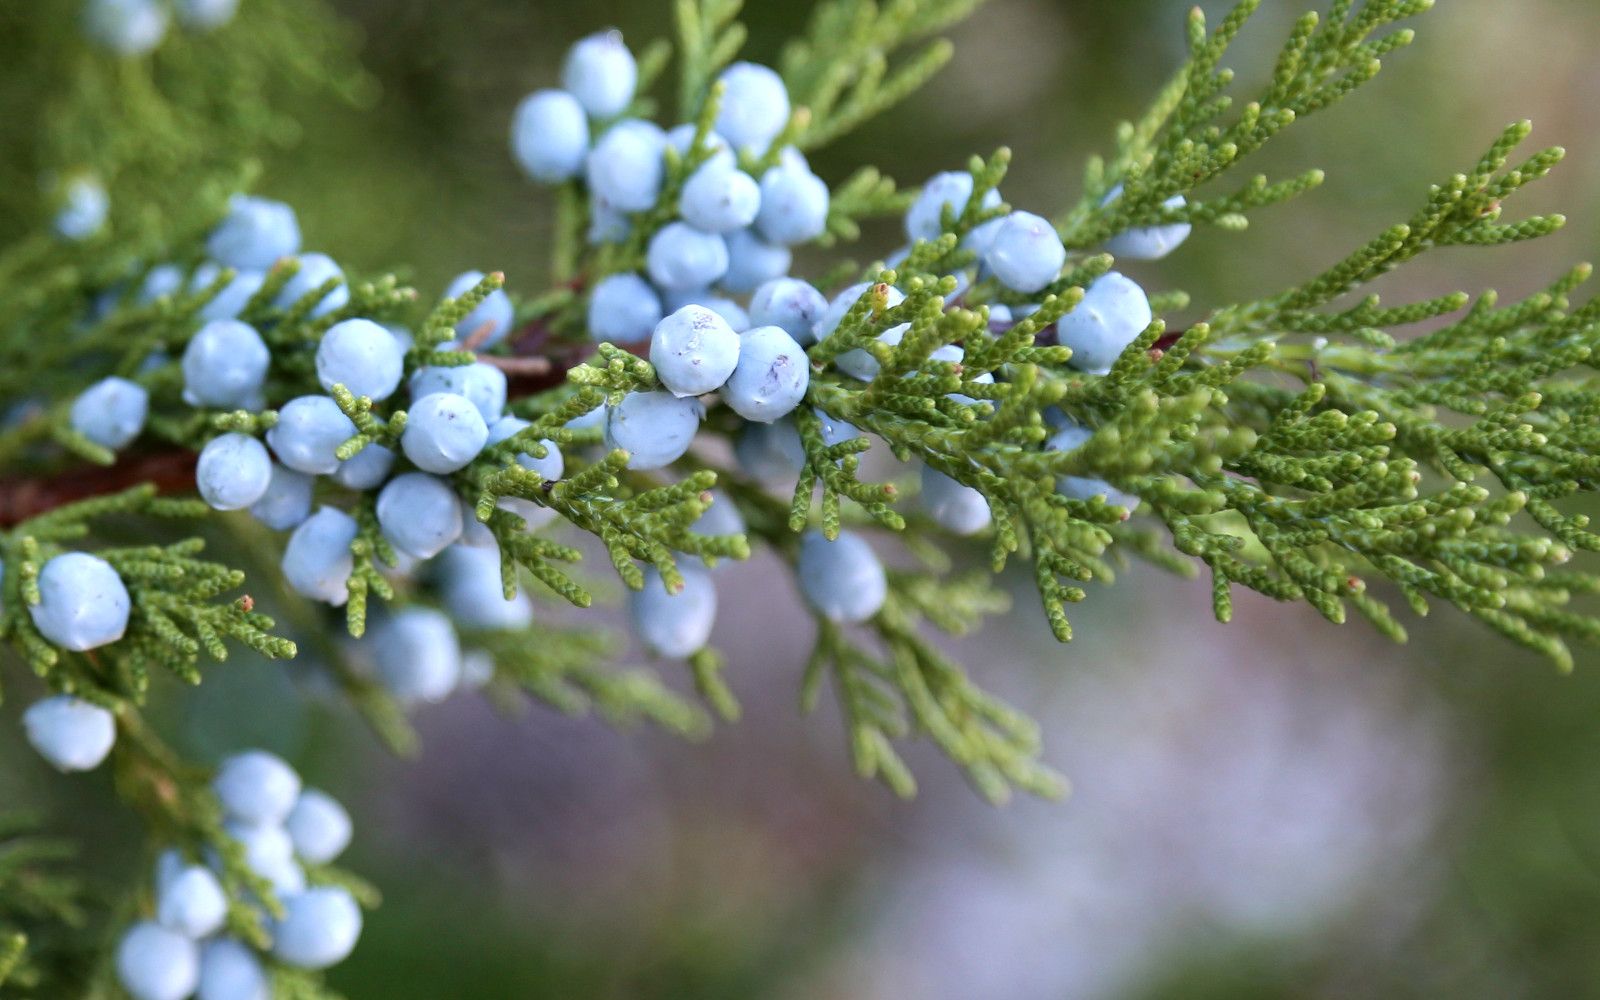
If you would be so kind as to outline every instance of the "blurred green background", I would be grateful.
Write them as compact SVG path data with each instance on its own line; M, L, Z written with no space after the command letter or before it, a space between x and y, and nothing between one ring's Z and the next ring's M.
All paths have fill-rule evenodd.
M307 701L282 671L243 664L165 706L182 744L204 756L256 742L284 751L358 816L351 865L387 892L356 955L331 976L352 998L980 998L1600 997L1600 658L1583 653L1571 677L1441 611L1395 648L1354 624L1338 630L1305 609L1244 600L1231 627L1212 623L1204 590L1139 568L1077 609L1073 645L1051 645L1025 580L1013 581L1018 611L959 648L982 681L1036 711L1046 724L1048 758L1075 781L1068 801L986 808L934 754L913 755L925 792L910 804L853 778L831 706L801 721L794 694L810 636L791 586L769 560L725 569L717 634L747 718L696 746L538 710L507 720L470 696L422 713L426 755L413 763L386 758L351 716ZM1328 184L1305 199L1261 214L1248 234L1200 234L1171 260L1135 271L1148 286L1190 290L1197 310L1298 280L1414 210L1429 184L1469 165L1505 122L1533 117L1537 141L1568 146L1568 164L1525 196L1516 211L1566 211L1568 230L1534 248L1437 253L1385 291L1406 298L1491 286L1518 295L1541 286L1600 243L1600 6L1589 0L1443 0L1376 83L1345 104L1290 131L1255 169L1327 168ZM554 84L565 45L602 25L619 25L636 45L669 29L665 0L563 4L518 0L336 0L365 33L363 60L383 88L374 108L305 107L303 140L268 164L262 189L299 207L309 244L362 273L406 262L426 288L468 267L503 268L514 290L535 291L546 258L551 202L517 174L506 152L510 110L529 89ZM1006 143L1017 155L1004 189L1009 202L1049 214L1076 198L1082 161L1146 101L1181 58L1183 11L1179 0L992 0L979 17L952 30L957 59L919 96L812 161L830 181L867 162L910 184ZM1233 60L1246 84L1259 77L1302 2L1269 0ZM771 61L807 5L751 2L749 57ZM31 762L0 779L0 799L107 795L93 777L68 790ZM133 830L87 806L77 814L108 874L126 868ZM886 224L852 252L864 262L894 249L899 233Z

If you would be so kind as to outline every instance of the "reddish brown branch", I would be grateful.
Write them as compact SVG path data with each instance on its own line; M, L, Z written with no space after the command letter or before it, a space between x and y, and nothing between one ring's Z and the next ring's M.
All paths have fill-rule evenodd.
M197 456L186 449L126 455L114 465L81 467L50 476L10 478L0 481L0 528L7 528L69 503L115 492L145 483L153 483L160 493L182 492L194 489L194 472Z

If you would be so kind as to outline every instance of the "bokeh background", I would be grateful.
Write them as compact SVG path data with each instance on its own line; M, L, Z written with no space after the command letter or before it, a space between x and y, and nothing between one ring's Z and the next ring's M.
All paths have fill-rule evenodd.
M801 720L796 695L810 630L790 583L763 557L719 571L723 606L715 636L746 718L697 745L537 709L511 719L468 696L422 713L423 758L387 758L351 715L309 699L282 669L232 661L197 692L163 691L161 710L181 745L202 758L254 743L278 749L353 808L359 829L349 863L386 890L361 946L331 982L359 998L1012 998L1600 997L1600 657L1583 652L1571 677L1441 610L1395 648L1356 623L1337 629L1305 609L1242 599L1232 626L1212 622L1205 589L1140 566L1075 609L1076 642L1052 644L1025 578L1009 579L1017 611L957 646L983 682L1039 714L1050 760L1074 780L1068 800L985 806L934 753L912 754L924 792L909 804L853 778L832 704ZM1147 286L1190 290L1197 310L1297 281L1414 209L1429 184L1469 165L1505 122L1533 117L1538 141L1571 150L1558 175L1522 196L1519 211L1566 211L1568 230L1534 248L1436 253L1389 292L1417 298L1460 287L1525 295L1600 246L1600 8L1590 0L1442 0L1409 49L1353 100L1290 130L1256 169L1327 168L1328 184L1303 200L1262 213L1247 234L1200 234L1169 261L1136 269ZM372 108L304 107L302 141L267 164L261 188L298 206L311 248L327 251L358 273L409 264L406 276L430 288L467 267L504 268L514 289L533 290L545 264L551 204L517 174L506 152L507 121L522 94L555 81L564 46L600 25L620 25L635 44L670 29L666 0L572 4L519 0L335 0L364 33L364 62L383 88ZM1017 155L1004 189L1010 202L1049 214L1076 199L1082 164L1181 60L1184 3L1177 0L995 0L953 32L957 58L923 93L812 161L832 181L867 162L910 184L1006 143ZM105 818L103 776L64 786L8 744L0 800L45 801L83 827L109 879L128 876L133 828ZM1268 0L1233 61L1246 84L1259 78L1303 0ZM807 4L753 0L749 56L766 61L805 19ZM870 229L856 256L866 261L895 248L897 231Z

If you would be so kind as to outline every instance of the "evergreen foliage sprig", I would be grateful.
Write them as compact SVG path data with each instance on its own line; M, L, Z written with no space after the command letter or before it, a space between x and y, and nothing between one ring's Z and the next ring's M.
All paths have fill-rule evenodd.
M89 917L82 885L66 868L77 853L70 843L41 834L43 818L28 813L10 812L0 817L0 989L8 995L37 991L64 976L74 978L72 964L85 957L76 950Z
M683 144L662 143L656 197L630 213L608 206L576 167L560 178L548 289L521 287L498 272L464 276L446 295L422 295L391 276L314 278L310 255L252 268L221 267L210 244L260 150L288 128L268 97L308 86L360 101L366 88L338 29L315 3L246 4L237 24L127 60L61 46L54 10L0 47L25 51L52 103L52 128L16 136L30 180L92 174L113 207L84 239L49 232L61 185L25 206L38 228L0 250L0 396L18 402L0 421L0 640L49 688L114 716L117 790L146 817L156 842L218 859L234 934L263 947L282 903L225 828L208 769L180 759L139 714L160 667L191 683L241 645L270 660L308 652L311 668L397 751L417 748L407 712L456 686L412 671L448 657L437 648L386 649L448 632L452 666L493 663L471 680L508 708L534 700L694 735L738 714L734 677L708 639L715 567L765 546L793 568L817 620L816 647L798 682L805 707L833 688L857 770L908 796L916 787L901 741L929 739L989 798L1062 794L1066 781L1042 760L1039 726L977 685L934 636L963 633L1009 605L993 574L1023 562L1055 638L1072 639L1067 609L1137 559L1182 574L1208 573L1216 618L1229 620L1236 587L1308 605L1336 624L1354 612L1397 641L1406 637L1394 598L1419 615L1441 602L1568 669L1574 644L1600 641L1600 619L1582 607L1600 579L1573 555L1600 548L1600 536L1568 504L1600 486L1600 299L1580 297L1586 265L1517 303L1480 290L1392 304L1365 286L1440 247L1503 247L1557 231L1561 215L1505 216L1507 200L1558 164L1559 148L1514 158L1530 126L1510 125L1475 165L1429 188L1418 211L1299 284L1243 303L1137 288L1148 308L1100 365L1078 325L1106 321L1102 294L1139 241L1180 242L1194 225L1233 230L1322 182L1320 171L1234 182L1240 162L1300 120L1353 94L1405 45L1428 0L1339 0L1298 20L1256 98L1237 104L1224 59L1260 0L1242 1L1214 25L1191 13L1186 62L1042 227L1062 255L1043 282L1007 281L990 253L998 231L1022 219L1000 195L1012 155L1003 148L915 190L865 165L832 187L805 244L857 240L867 219L919 212L945 183L959 187L903 249L865 270L840 259L819 286L865 280L804 325L804 394L778 424L734 417L731 387L680 394L646 337L613 344L592 327L600 287L647 272L705 170L813 177L803 156L895 105L950 58L941 32L978 6L977 0L824 0L781 58L784 116L761 141L720 149L733 65L745 40L738 0L677 0L676 37L641 49L625 101L584 119L597 141L641 124L672 61ZM191 497L196 456L223 439L280 456L304 398L316 397L328 427L286 544L243 511L225 513ZM76 650L40 627L41 574L54 556L92 552L127 589L126 626L114 639ZM647 648L685 663L698 703L649 669L611 669L616 645L596 630L547 620L551 596L584 610L604 588L580 573L586 545L605 553ZM254 393L213 405L195 397L184 358L218 317L248 323L268 356ZM0 985L43 981L21 938L49 919L76 917L67 890L7 896L42 853L7 853L0 828ZM388 393L328 377L331 332L360 319L390 325L397 380ZM621 442L618 411L644 398L672 411L698 443L652 463ZM473 403L448 419L485 432L465 460L436 465L425 448L430 383ZM105 378L148 403L134 435L113 448L74 405ZM346 472L376 455L446 499L421 518ZM402 529L447 524L473 575L464 580ZM808 554L849 543L867 581L814 580ZM946 480L984 515L958 531L927 494ZM315 566L289 566L313 508L331 537ZM275 996L324 996L319 976L275 966ZM373 892L345 873L314 866L309 875L371 903ZM696 603L665 635L652 631L651 609ZM967 543L990 570L953 574L950 549ZM863 537L913 557L879 564ZM868 608L843 606L846 585L877 595ZM199 522L196 538L170 539L170 519ZM877 459L883 451L920 474L922 487Z

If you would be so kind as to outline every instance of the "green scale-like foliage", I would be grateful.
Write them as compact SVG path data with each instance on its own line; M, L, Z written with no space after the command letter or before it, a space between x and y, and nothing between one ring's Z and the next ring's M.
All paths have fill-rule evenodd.
M1365 287L1436 247L1499 247L1555 232L1561 216L1506 217L1508 199L1557 165L1560 149L1514 158L1530 127L1508 127L1474 166L1427 190L1418 211L1303 283L1245 302L1210 302L1203 291L1151 290L1155 319L1102 376L1078 371L1054 327L1117 262L1102 248L1129 228L1183 224L1242 230L1268 207L1316 188L1322 172L1240 180L1241 162L1298 121L1353 94L1414 37L1401 23L1428 10L1428 0L1339 0L1298 20L1255 98L1240 102L1223 57L1258 4L1246 0L1210 28L1197 9L1188 20L1188 58L1140 119L1120 126L1110 152L1089 162L1074 201L1046 207L1070 256L1056 281L1025 296L978 274L967 236L1012 207L981 204L1007 173L1009 150L971 158L973 198L891 266L832 257L813 278L821 289L871 282L831 335L809 348L812 381L794 420L804 458L794 489L775 492L697 448L664 471L640 472L580 419L661 383L637 344L592 344L585 323L590 290L605 276L642 269L651 235L675 218L682 184L704 162L723 89L716 77L745 41L737 0L678 0L675 39L639 49L640 90L627 114L649 115L666 91L697 134L684 155L668 149L661 197L617 244L588 244L591 198L577 180L556 188L548 288L514 287L516 329L492 349L454 327L505 282L496 272L454 300L421 295L388 276L349 281L349 304L312 318L330 283L285 306L276 301L299 265L281 261L242 313L262 330L274 356L261 410L214 413L183 404L177 358L231 273L193 289L203 235L250 170L249 156L285 134L267 96L298 86L360 98L365 85L312 3L247 3L248 23L129 62L74 51L36 56L60 126L22 137L33 171L91 171L107 183L115 208L106 231L80 244L34 233L0 253L0 397L29 401L0 431L0 470L34 480L171 453L190 456L219 433L266 434L286 400L319 389L312 359L322 334L345 317L393 321L415 332L405 369L489 361L513 377L507 410L531 424L447 478L499 551L502 592L530 591L542 608L526 631L465 632L463 640L496 661L486 692L509 710L530 697L565 711L649 721L691 737L739 713L722 656L708 647L687 658L685 697L654 669L615 669L615 644L582 622L546 620L556 603L586 609L607 592L606 573L587 577L580 537L589 535L624 588L641 589L651 567L676 591L689 564L744 559L759 545L794 563L803 531L867 530L902 547L881 611L857 628L818 618L816 647L798 680L805 706L834 690L857 769L908 795L916 785L900 746L914 736L937 744L987 797L1061 793L1066 782L1041 760L1042 736L1033 720L978 687L935 637L966 632L1009 605L992 574L1024 563L1056 639L1072 638L1067 608L1138 560L1209 580L1217 619L1228 621L1237 588L1309 605L1335 624L1354 612L1397 641L1406 637L1398 606L1420 615L1441 602L1567 669L1574 644L1600 640L1600 619L1581 609L1600 579L1572 557L1600 540L1568 502L1600 484L1600 390L1594 371L1600 301L1578 296L1590 269L1578 266L1536 295L1505 305L1489 290L1392 305ZM401 560L379 527L373 497L320 485L318 496L356 518L348 602L339 615L288 592L277 575L281 542L242 515L219 515L157 483L122 485L18 519L0 537L5 569L0 635L48 686L105 704L118 716L117 788L146 814L159 840L198 849L221 838L203 773L166 750L138 714L156 666L194 683L236 643L276 659L309 649L336 688L395 750L416 749L406 714L359 660L360 639L381 609L434 601L429 580L395 571ZM897 103L950 57L940 32L978 6L976 0L825 0L779 59L794 111L770 149L739 151L740 166L758 177L789 146L812 151ZM72 547L95 549L126 580L135 603L127 637L88 656L54 649L27 615L43 560ZM152 415L131 454L115 455L71 430L68 409L86 383L115 373L149 390ZM883 450L979 491L992 523L970 543L952 539L917 505L911 483L871 478ZM916 195L867 165L834 185L822 247L858 239L863 221L902 215ZM374 443L398 451L406 408L339 388L331 393L356 428L340 458ZM183 291L140 304L135 289L158 260L186 268ZM747 531L713 536L694 530L718 489L732 501ZM17 937L0 937L0 983L36 975ZM549 441L564 453L562 477L548 480L517 462ZM1044 447L1063 418L1093 432L1071 452ZM734 437L741 424L713 400L701 437ZM199 537L149 544L167 518L200 520ZM1064 476L1106 482L1107 496L1073 500L1056 487ZM990 572L952 573L952 545L987 554ZM857 350L879 365L868 382L841 373L835 361ZM45 914L0 912L0 933L35 916L73 917L64 903ZM530 504L566 531L528 525L511 502ZM319 996L314 977L279 983L280 996ZM225 867L235 890L259 890L235 857ZM221 562L200 557L209 532L228 537ZM224 68L234 68L239 88L203 89ZM0 905L17 879L0 852ZM257 917L239 912L233 929L258 940ZM860 432L839 440L823 424L843 422Z

